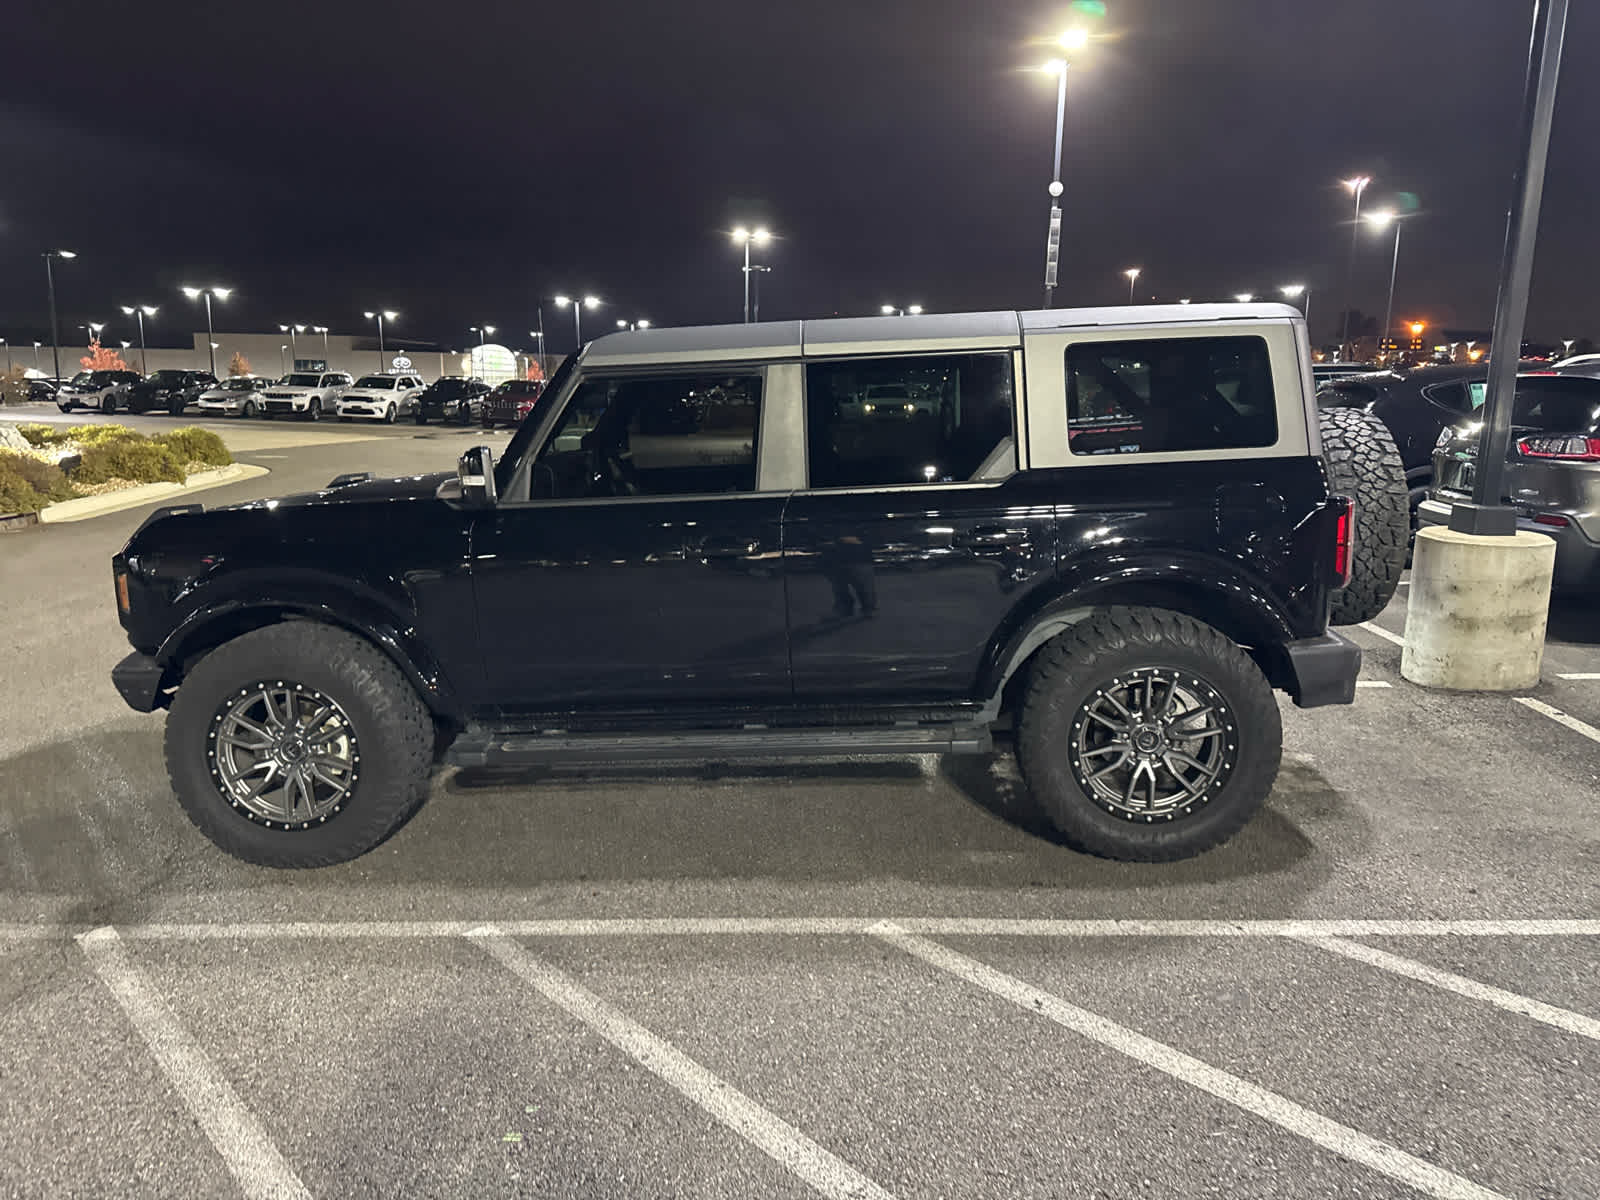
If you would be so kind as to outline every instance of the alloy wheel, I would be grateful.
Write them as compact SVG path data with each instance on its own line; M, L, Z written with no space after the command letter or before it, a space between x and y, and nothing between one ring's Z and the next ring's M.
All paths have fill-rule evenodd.
M299 830L326 823L347 805L359 777L360 755L353 724L341 705L325 695L293 680L257 681L239 689L223 702L212 719L208 735L208 754L212 777L222 797L242 816L265 827Z

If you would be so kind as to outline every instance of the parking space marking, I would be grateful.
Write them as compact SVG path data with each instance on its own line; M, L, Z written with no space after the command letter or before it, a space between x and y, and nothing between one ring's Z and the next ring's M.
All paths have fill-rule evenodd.
M496 925L479 925L465 934L506 968L741 1137L777 1161L821 1195L834 1200L892 1200L892 1195L792 1126L653 1033L558 970L526 951Z
M1518 696L1512 698L1518 703L1582 735L1595 742L1600 744L1600 730L1550 705L1536 699Z
M1577 673L1558 673L1557 678L1569 681L1593 681L1600 680L1600 673L1588 672L1581 672Z
M106 926L81 934L76 940L95 972L106 985L246 1195L261 1200L309 1200L310 1194L246 1105L131 962L115 928Z
M1373 680L1359 680L1355 683L1357 688L1365 688L1388 689L1393 687L1392 683L1387 681Z
M1372 633L1399 646L1404 646L1404 637L1379 626L1372 622L1360 622L1358 627Z
M1284 1097L1030 985L977 960L886 922L875 929L873 935L938 969L962 979L1028 1012L1038 1014L1088 1039L1235 1106L1331 1152L1391 1177L1422 1193L1445 1200L1507 1200L1500 1194L1305 1107Z
M1600 1021L1570 1010L1551 1005L1364 944L1335 937L1297 939L1324 950L1467 998L1484 1002L1543 1023L1600 1042Z

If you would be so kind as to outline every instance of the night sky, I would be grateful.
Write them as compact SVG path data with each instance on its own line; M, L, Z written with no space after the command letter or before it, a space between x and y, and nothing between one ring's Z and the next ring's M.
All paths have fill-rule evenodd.
M119 304L160 303L151 341L185 344L204 318L177 290L185 282L236 286L217 328L255 331L292 319L360 334L363 308L399 309L391 335L464 345L469 325L495 323L507 344L524 345L540 297L592 290L610 302L585 333L639 316L670 325L740 319L740 257L724 232L736 222L766 222L783 237L764 257L763 318L875 313L881 303L922 303L934 311L1039 305L1055 107L1054 80L1027 70L1051 55L1038 41L1068 24L1068 5L1000 0L870 0L735 4L728 1L274 4L36 3L7 10L0 97L0 336L27 343L47 329L42 249L65 245L81 255L58 269L64 341L82 321L113 320L107 340L135 337ZM1097 43L1073 59L1065 149L1066 221L1059 305L1125 302L1124 267L1142 266L1141 299L1217 298L1309 281L1317 336L1330 338L1342 299L1351 203L1340 176L1372 174L1368 208L1410 191L1422 203L1403 240L1395 317L1487 329L1510 193L1531 0L1202 0L1110 0ZM1600 11L1580 4L1569 28L1528 334L1549 339L1600 334L1594 227L1600 160L1589 143L1600 87L1583 51L1600 37ZM1382 316L1390 237L1363 231L1353 303ZM571 347L571 322L545 304L553 351Z

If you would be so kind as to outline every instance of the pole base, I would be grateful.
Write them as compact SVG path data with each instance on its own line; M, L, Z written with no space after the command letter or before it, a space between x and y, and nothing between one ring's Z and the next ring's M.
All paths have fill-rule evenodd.
M1469 502L1456 502L1452 507L1448 528L1457 532L1482 536L1515 536L1517 529L1515 511L1502 505L1481 505Z

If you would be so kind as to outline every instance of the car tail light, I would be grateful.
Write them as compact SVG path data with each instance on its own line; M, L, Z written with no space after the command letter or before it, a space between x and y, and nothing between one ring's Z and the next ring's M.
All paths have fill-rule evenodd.
M1573 461L1600 462L1600 438L1579 436L1556 436L1552 437L1528 437L1520 439L1517 444L1518 452L1526 457L1560 459Z
M1556 514L1537 514L1532 519L1534 524L1560 528L1564 528L1570 526L1570 521L1567 517Z
M1335 497L1329 502L1335 513L1335 540L1332 567L1332 583L1335 588L1344 588L1350 582L1353 547L1355 511L1353 500L1347 497Z

